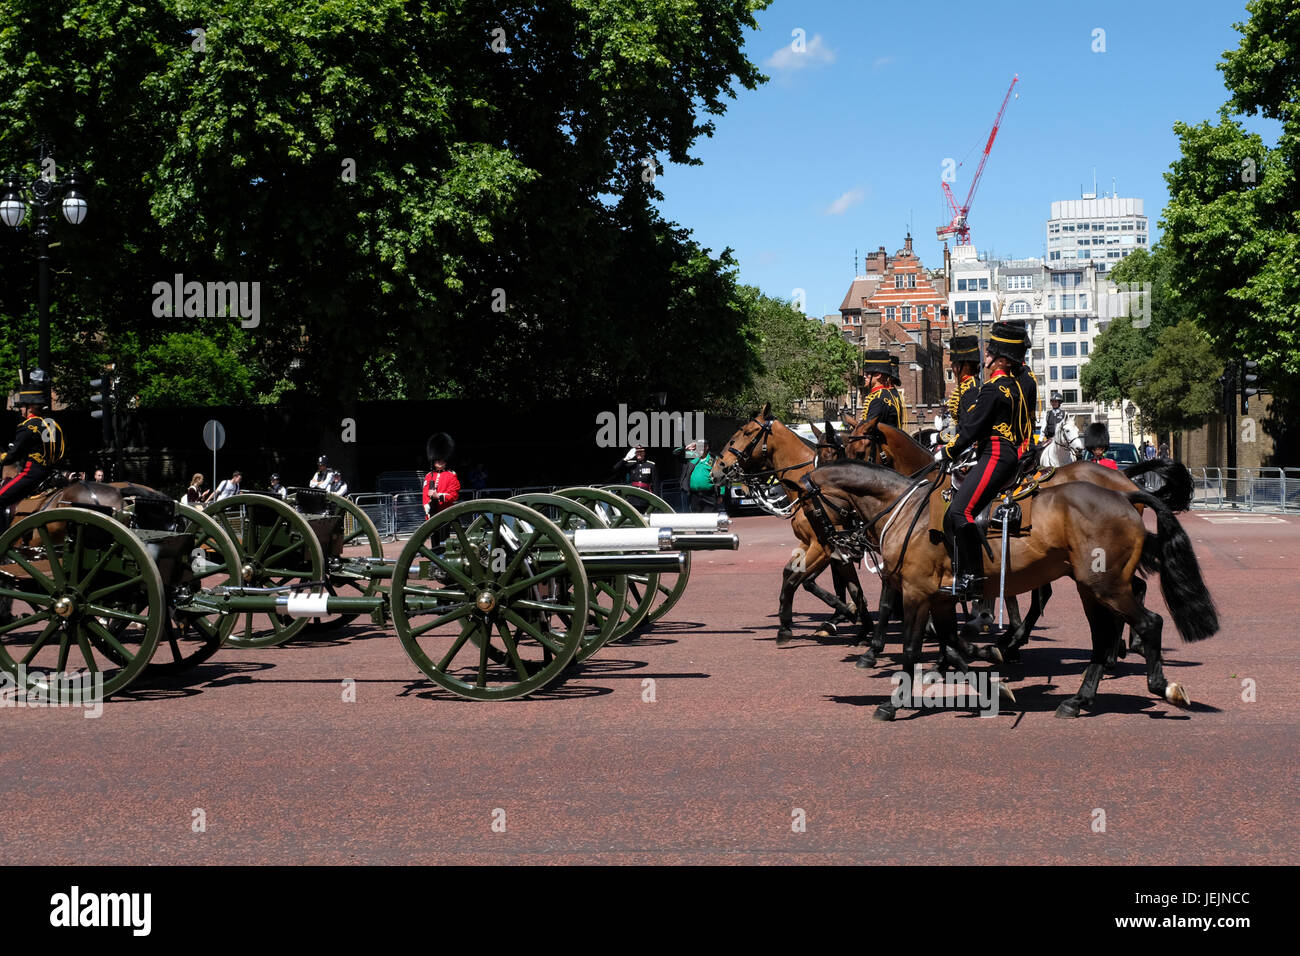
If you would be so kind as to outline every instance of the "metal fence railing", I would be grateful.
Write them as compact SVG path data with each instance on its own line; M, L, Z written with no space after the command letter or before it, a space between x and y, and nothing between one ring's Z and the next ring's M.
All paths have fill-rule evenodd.
M1193 508L1300 513L1300 468L1261 467L1257 468L1206 468L1191 469L1194 483Z
M376 493L364 493L350 496L352 500L370 517L382 537L390 539L394 537L392 498L392 494Z

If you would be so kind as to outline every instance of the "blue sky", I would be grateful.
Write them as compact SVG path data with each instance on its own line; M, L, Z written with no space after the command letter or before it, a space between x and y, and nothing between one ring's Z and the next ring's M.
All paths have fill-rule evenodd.
M1020 77L973 203L970 218L973 245L1001 257L1042 257L1051 201L1079 198L1081 185L1091 191L1095 166L1098 192L1143 199L1154 230L1167 196L1162 175L1178 154L1173 122L1213 120L1228 96L1216 64L1240 39L1231 24L1247 20L1244 0L1137 0L1077 3L836 2L832 0L779 0L758 15L760 30L750 34L746 53L772 79L755 91L740 91L710 139L700 139L694 151L703 166L667 165L659 179L664 217L691 229L697 241L716 252L731 246L740 264L740 280L787 299L797 287L806 290L806 312L818 316L836 312L852 278L854 249L861 255L883 244L891 254L901 247L910 221L916 249L928 268L942 264L935 228L948 220L939 183L945 158L961 162L952 191L963 202L992 123L1014 73ZM795 29L804 31L805 53L791 51ZM1246 123L1275 143L1265 120Z

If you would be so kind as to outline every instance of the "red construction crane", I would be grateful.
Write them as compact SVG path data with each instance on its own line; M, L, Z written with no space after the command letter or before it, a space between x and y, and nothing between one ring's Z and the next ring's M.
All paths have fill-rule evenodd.
M1018 79L1018 73L1013 78L998 113L989 136L979 165L974 175L965 203L959 208L946 180L941 180L942 188L952 213L952 218L949 224L936 228L936 235L939 240L945 240L956 234L958 245L970 245L970 231L968 221L968 214L990 152L993 146L1004 113Z

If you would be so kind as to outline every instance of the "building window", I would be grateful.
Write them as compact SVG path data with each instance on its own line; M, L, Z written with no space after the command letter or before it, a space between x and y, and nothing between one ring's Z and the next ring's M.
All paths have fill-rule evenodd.
M1104 224L1099 222L1092 224L1092 231L1097 232L1104 230Z
M1077 403L1078 399L1078 391L1073 389L1063 390L1062 393L1063 403Z
M1088 333L1088 321L1087 317L1080 317L1079 320L1080 326L1079 331L1082 333Z
M963 278L957 278L957 291L966 291L966 284L967 280Z
M1060 260L1060 251L1051 251L1049 254L1049 260L1051 261Z
M1049 356L1054 358L1058 356L1057 347L1057 343L1053 342L1049 344Z
M1063 317L1060 321L1061 329L1061 333L1074 333L1076 330L1076 319Z
M1079 309L1085 309L1088 307L1087 298L1087 294L1080 294L1078 298L1078 305Z
M910 306L901 306L901 318L903 322L907 322L911 321L911 314L912 310Z
M1137 245L1145 245L1147 237L1140 234L1137 238Z
M1070 342L1061 343L1061 351L1060 353L1062 357L1072 357L1076 356L1076 343Z
M1091 239L1081 238L1077 240L1077 246L1087 246L1091 244Z
M1055 334L1057 330L1057 322L1055 318L1049 318L1048 321L1049 334Z
M907 288L914 289L916 288L916 273L909 273L907 276Z
M895 307L886 307L886 316L887 320L894 321L896 312Z
M1012 314L1027 314L1031 312L1031 308L1028 302L1024 300L1017 300L1012 303L1009 311Z
M1058 366L1050 366L1050 381L1058 381Z
M965 301L957 301L954 307L955 311L955 315L961 316L965 316L966 312L965 305L966 305Z
M1080 354L1086 357L1089 353L1089 342L1082 342L1080 345Z
M1066 381L1075 381L1078 377L1078 365L1074 366L1062 366L1062 379Z
M981 315L987 314L991 314L991 300L986 299L984 300L980 300L980 311Z
M1061 296L1061 308L1064 310L1072 310L1075 308L1076 296L1072 294Z
M982 291L987 291L989 288L989 278L979 278L979 289Z

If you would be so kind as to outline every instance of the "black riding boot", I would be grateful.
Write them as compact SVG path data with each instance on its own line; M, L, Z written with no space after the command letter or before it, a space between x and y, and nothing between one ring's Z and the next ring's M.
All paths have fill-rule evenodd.
M960 592L960 599L969 600L976 600L982 597L984 578L983 546L981 529L973 522L962 527L956 535L957 561L955 568L954 592Z

